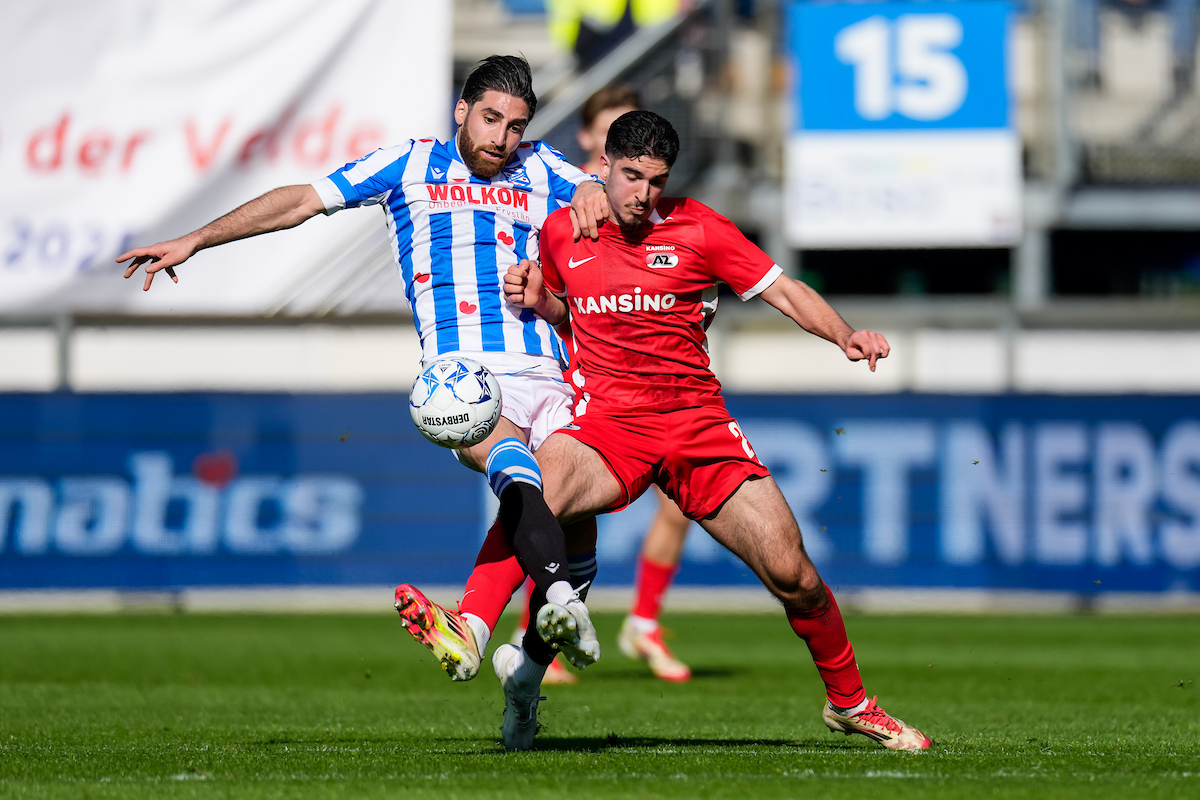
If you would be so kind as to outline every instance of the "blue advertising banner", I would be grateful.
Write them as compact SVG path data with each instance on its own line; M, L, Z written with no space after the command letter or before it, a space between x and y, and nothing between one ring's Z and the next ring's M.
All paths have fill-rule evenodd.
M800 66L801 78L796 85L796 128L837 131L867 130L995 129L1011 127L1007 74L1007 50L1011 5L997 0L931 0L924 2L838 3L793 2L789 6L789 45Z
M799 248L951 247L1010 246L1021 241L1021 141L1013 118L1009 71L1012 4L998 0L892 0L888 2L818 2L793 0L787 4L786 44L793 63L792 114L786 147L785 231L791 244Z
M53 395L0 395L0 588L69 587L168 588L205 585L463 583L492 512L484 480L417 435L400 395ZM762 461L771 469L801 524L807 547L828 581L839 586L908 586L1053 589L1079 592L1200 590L1200 399L1192 397L896 396L731 396L727 402ZM654 511L654 500L645 497L626 511L601 518L600 533L601 585L630 584L641 535ZM678 582L714 585L755 584L747 569L694 526Z

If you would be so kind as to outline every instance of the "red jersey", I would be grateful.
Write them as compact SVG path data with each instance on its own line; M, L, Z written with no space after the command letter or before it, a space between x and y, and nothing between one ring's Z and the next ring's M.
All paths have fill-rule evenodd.
M746 239L733 223L700 203L684 198L662 198L645 226L630 234L611 221L601 226L599 241L573 241L568 208L549 215L540 233L540 258L547 288L569 303L575 350L574 364L582 375L589 408L602 407L618 410L665 410L719 403L720 384L709 368L705 330L715 308L717 280L725 282L745 301L768 287L782 272L773 260Z

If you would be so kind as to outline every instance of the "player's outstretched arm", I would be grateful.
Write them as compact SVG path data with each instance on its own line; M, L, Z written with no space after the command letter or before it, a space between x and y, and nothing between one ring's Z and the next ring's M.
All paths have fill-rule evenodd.
M508 302L519 307L531 309L554 327L566 319L568 309L564 301L554 295L545 287L541 268L533 261L526 259L510 267L505 277L504 293Z
M603 185L593 180L580 183L576 189L572 198L570 214L573 240L578 241L583 236L593 240L598 240L600 223L609 218L609 205Z
M760 295L764 300L791 318L804 329L839 346L851 361L868 360L871 371L875 371L877 359L888 357L891 348L881 334L865 330L855 331L818 293L802 282L781 275Z
M294 227L324 210L324 205L316 191L311 185L294 185L275 189L239 207L198 230L179 238L131 250L117 257L117 264L133 258L123 277L129 278L144 264L146 276L143 289L148 291L156 272L165 270L174 282L179 283L173 268L185 261L200 250L259 234Z

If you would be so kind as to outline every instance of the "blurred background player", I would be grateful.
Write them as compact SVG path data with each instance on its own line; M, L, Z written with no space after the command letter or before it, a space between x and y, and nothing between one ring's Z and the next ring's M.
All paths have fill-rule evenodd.
M678 569L690 522L672 501L654 486L658 510L646 533L638 560L633 604L620 629L617 646L628 658L645 661L657 677L672 682L685 682L691 679L691 669L673 654L665 642L659 619L664 597ZM620 85L600 89L586 100L581 110L581 125L576 139L588 158L581 168L586 174L599 175L609 126L621 115L641 108L639 95L631 87ZM559 657L550 666L542 683L549 684L574 684L578 679L566 666L563 658ZM512 640L519 641L523 638L529 619L528 602ZM533 582L526 582L527 596L533 591Z
M144 266L146 291L159 270L178 282L174 269L200 250L258 234L294 227L318 214L383 203L398 265L421 340L423 364L442 357L465 356L488 366L500 383L504 398L502 419L482 443L455 451L458 461L486 475L500 503L499 518L486 543L487 561L477 565L475 580L517 587L522 573L530 575L544 601L567 610L574 622L565 646L582 651L585 665L600 655L586 607L563 566L568 563L564 534L542 498L542 477L532 451L546 435L571 420L572 391L562 379L563 347L554 330L530 313L514 312L501 295L502 275L514 260L536 256L538 230L549 210L573 203L587 232L592 232L604 205L597 183L543 143L522 143L522 136L537 107L529 64L518 56L490 56L479 63L467 78L454 112L458 130L450 143L426 138L379 150L310 185L286 186L269 192L188 235L123 253L116 261L134 260L125 272L127 279ZM444 610L407 583L396 588L395 606L408 633L433 652L453 681L473 679L495 622L490 608L476 607L490 593L469 591L458 612ZM485 188L458 203L436 202L438 188L468 180ZM525 197L521 214L500 198ZM456 226L473 230L472 237L455 236ZM455 298L470 296L476 302L455 304Z

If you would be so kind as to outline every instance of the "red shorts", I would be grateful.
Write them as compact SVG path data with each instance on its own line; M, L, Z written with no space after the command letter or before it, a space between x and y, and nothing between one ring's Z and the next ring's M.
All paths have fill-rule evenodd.
M603 511L617 511L640 497L652 483L657 483L690 519L698 520L712 515L748 478L769 476L737 424L722 404L660 412L608 414L590 407L570 425L557 431L575 438L598 452L621 487L622 495L618 502Z

